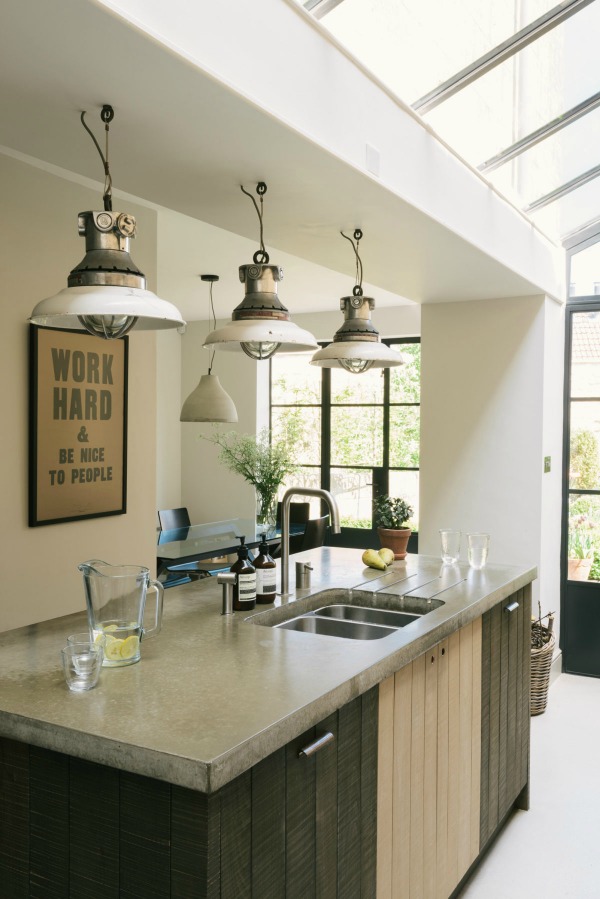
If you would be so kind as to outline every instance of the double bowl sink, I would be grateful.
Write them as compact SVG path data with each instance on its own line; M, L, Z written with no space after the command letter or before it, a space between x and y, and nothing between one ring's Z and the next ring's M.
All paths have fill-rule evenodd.
M252 623L282 629L317 635L335 637L352 640L374 640L384 638L417 621L426 614L443 605L443 600L427 599L366 591L334 588L316 594L306 599L253 616L248 620Z

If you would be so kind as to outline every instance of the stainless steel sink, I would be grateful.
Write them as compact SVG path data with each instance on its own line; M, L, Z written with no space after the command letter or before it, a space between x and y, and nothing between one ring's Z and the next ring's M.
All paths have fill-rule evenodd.
M379 591L341 588L329 588L311 595L254 614L245 620L255 625L284 628L311 633L346 636L350 639L376 639L389 634L378 632L363 637L357 636L358 632L350 627L345 629L334 625L327 629L326 624L296 624L297 620L309 617L352 625L361 624L377 628L386 628L391 632L419 620L423 616L444 605L444 601L434 598L423 599L413 596L386 593L385 588Z
M277 628L327 636L337 637L354 640L367 640L380 639L396 632L397 628L331 617L320 617L311 613L304 615L276 625Z
M420 618L421 614L413 614L376 608L343 604L333 604L318 609L308 614L318 616L386 626L396 629L407 625Z

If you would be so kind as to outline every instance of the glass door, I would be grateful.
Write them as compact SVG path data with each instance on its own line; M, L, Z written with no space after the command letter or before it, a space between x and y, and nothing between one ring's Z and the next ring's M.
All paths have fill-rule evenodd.
M566 318L565 467L563 531L563 581L561 623L561 639L564 671L600 677L600 296L572 298L568 303Z

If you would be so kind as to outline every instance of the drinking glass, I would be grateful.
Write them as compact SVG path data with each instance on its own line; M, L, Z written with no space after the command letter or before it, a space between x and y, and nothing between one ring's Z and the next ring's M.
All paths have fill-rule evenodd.
M458 561L460 553L460 548L461 532L456 530L446 529L440 529L441 547L441 555L442 561L446 564L453 564Z
M470 566L475 570L479 570L483 569L486 563L489 549L490 535L485 533L472 533L467 535L468 543L468 558Z
M96 686L101 670L104 655L102 645L89 641L68 644L61 652L64 675L69 689L74 692L80 692L89 690Z

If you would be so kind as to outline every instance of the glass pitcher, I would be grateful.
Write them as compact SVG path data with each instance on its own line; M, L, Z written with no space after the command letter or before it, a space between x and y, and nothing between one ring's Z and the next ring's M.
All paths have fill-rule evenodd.
M95 639L104 643L104 667L117 667L134 664L140 660L140 645L142 638L148 638L159 633L161 628L164 590L161 583L150 579L150 570L144 567L129 565L114 566L100 560L90 560L77 566L83 575L89 627ZM153 627L144 627L144 619L147 592L150 587L156 589L156 605Z

